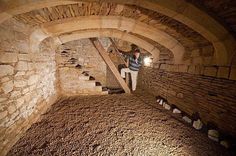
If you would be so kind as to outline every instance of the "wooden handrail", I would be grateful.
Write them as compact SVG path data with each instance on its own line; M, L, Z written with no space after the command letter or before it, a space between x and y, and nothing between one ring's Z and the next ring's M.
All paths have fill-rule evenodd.
M115 49L115 51L119 57L120 57L122 61L125 65L127 67L128 67L127 64L127 63L124 59L122 55L120 54L119 50L116 45L112 38L109 37L109 39L112 44L112 45Z

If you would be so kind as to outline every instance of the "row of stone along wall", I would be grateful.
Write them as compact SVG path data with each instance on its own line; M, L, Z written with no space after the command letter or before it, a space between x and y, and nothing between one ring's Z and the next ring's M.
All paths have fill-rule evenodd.
M235 69L231 67L203 66L174 65L163 64L161 65L154 65L154 67L148 67L142 68L139 74L139 87L155 96L160 96L166 99L171 104L173 104L185 112L190 116L194 114L199 113L200 117L205 124L209 123L214 125L218 127L223 133L230 134L236 137L236 80Z

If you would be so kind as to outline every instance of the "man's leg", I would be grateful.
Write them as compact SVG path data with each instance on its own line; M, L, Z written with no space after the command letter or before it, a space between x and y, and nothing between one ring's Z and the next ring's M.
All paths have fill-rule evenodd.
M129 73L130 71L130 69L128 68L122 68L121 71L121 77L124 78L125 78L125 73Z
M136 89L137 83L138 71L131 71L131 75L132 87L132 91L135 91Z

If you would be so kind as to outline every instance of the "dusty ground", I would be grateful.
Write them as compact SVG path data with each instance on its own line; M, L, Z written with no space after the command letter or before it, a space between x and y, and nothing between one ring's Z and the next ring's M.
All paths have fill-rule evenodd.
M38 155L43 156L58 155L62 156L77 155L81 156L94 155L98 155L109 156L113 155L122 156L128 155L141 156L166 156L173 155L188 156L190 155L195 156L208 155L212 156L223 155L229 155L231 154L218 144L208 139L206 135L197 131L190 127L178 121L163 111L155 108L150 105L156 105L155 99L149 99L150 103L143 97L136 95L131 95L122 94L118 95L92 96L70 98L64 99L53 105L49 112L44 115L41 121L33 125L21 139L16 144L8 154L10 156Z

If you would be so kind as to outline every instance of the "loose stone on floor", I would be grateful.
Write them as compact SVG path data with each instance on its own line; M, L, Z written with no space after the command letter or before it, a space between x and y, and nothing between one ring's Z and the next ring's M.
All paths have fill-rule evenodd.
M233 155L219 144L208 139L207 135L199 132L183 123L180 122L158 109L156 109L151 105L147 105L146 101L139 96L123 94L117 95L90 96L66 98L53 105L51 109L47 112L39 122L33 125L27 132L15 145L8 154L8 156L37 155L80 155L84 156L91 155L109 155L123 156L127 155L144 156L149 155L153 156L162 155L174 156L179 155L197 156L204 155ZM153 101L156 104L155 98Z

